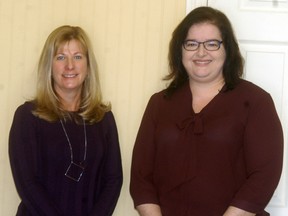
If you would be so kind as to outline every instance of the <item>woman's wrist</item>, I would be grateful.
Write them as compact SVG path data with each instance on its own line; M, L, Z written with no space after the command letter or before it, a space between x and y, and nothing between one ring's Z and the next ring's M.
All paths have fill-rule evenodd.
M147 204L142 204L136 207L137 210L140 216L162 216L161 210L159 205L155 204L150 204L151 203Z

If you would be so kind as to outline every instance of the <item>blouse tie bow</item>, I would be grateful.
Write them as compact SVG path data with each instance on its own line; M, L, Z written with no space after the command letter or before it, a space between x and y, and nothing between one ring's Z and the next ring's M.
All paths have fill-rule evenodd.
M201 116L199 115L192 115L194 116L190 116L182 121L178 126L180 130L180 134L179 143L183 148L184 152L185 150L185 155L183 159L184 176L186 176L181 180L184 182L188 181L196 177L197 171L197 147L199 144L198 140L203 132L203 121Z

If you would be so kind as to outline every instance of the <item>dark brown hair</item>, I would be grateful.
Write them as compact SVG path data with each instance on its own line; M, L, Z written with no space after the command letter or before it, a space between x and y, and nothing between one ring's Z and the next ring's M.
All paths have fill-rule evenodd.
M219 29L222 39L226 54L226 58L223 67L223 74L226 86L228 90L233 89L238 82L243 73L243 69L244 61L241 55L237 41L231 24L229 20L224 13L218 10L214 9L210 7L198 7L190 12L180 23L173 32L169 47L169 53L168 57L169 63L169 74L163 80L171 80L171 81L166 90L166 94L169 96L177 89L185 83L188 79L188 75L182 63L182 47L183 43L187 36L189 30L191 26L196 24L209 22L214 25Z

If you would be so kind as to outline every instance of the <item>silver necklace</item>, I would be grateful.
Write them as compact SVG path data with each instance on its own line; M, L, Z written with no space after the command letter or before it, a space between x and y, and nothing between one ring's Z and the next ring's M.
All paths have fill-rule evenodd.
M74 162L73 153L73 149L69 138L63 123L61 119L60 121L62 126L62 128L64 132L69 146L70 152L70 163L65 173L65 176L74 181L79 182L84 172L85 167L84 167L83 163L85 162L87 154L87 145L86 126L85 121L83 118L84 134L84 148L85 148L84 152L84 156L82 161L78 164Z

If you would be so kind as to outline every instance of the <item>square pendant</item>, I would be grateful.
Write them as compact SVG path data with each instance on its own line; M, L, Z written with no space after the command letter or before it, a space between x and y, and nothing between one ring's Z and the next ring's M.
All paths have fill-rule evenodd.
M71 162L65 173L65 176L77 182L79 182L81 178L84 171L84 167L80 165L73 162Z

